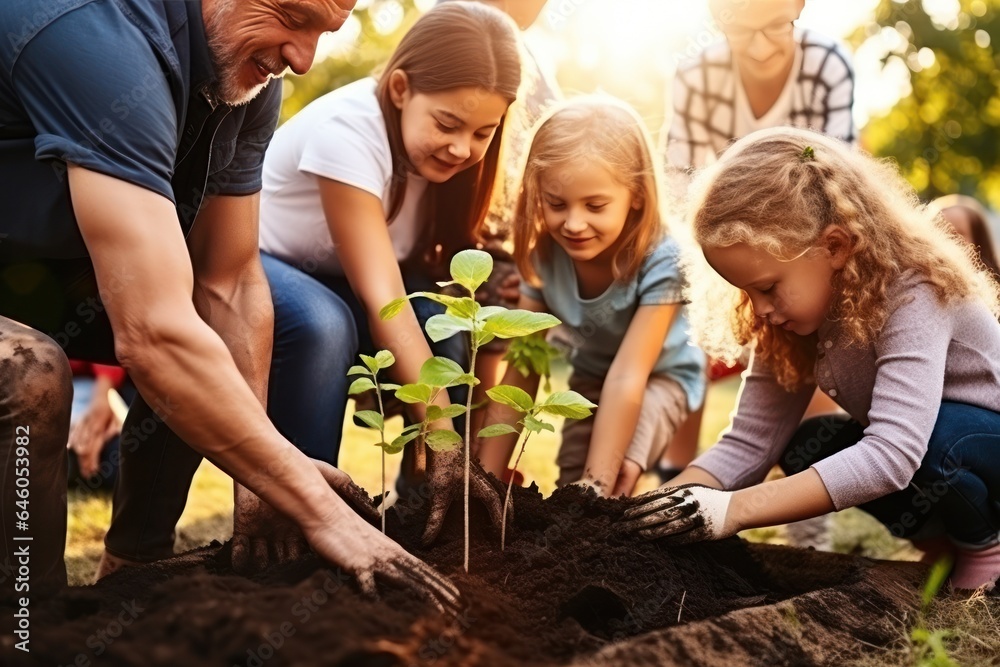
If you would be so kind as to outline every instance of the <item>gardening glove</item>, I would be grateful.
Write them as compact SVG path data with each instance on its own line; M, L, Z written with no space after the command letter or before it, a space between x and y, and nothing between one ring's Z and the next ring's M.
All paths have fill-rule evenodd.
M443 526L446 515L453 501L457 500L461 503L464 493L464 451L460 448L447 452L436 452L428 448L427 455L427 480L431 494L431 506L422 541L425 546L429 546L438 536ZM503 491L502 486L494 486L486 472L476 460L471 460L469 488L471 497L477 498L485 504L494 526L500 529L503 519L501 495Z
M686 544L709 540L717 540L732 536L737 532L734 526L727 526L726 518L733 493L693 484L676 487L662 487L637 497L636 501L642 501L626 511L621 529L649 540L662 539L669 544Z
M368 524L358 514L346 513L304 527L305 536L314 552L326 561L355 578L363 594L372 598L378 598L377 579L414 590L430 601L442 612L456 617L461 611L460 591L448 579L433 568L405 551L401 546Z
M295 561L308 551L306 540L297 525L239 483L234 483L234 517L231 562L234 571L243 574L251 574L262 570L271 565ZM353 482L347 474L326 462L311 459L327 482L356 512L373 525L380 524L380 516L365 492Z

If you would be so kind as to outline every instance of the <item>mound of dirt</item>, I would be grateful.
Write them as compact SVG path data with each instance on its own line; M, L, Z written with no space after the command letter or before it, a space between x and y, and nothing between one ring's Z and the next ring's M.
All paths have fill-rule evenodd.
M477 665L523 667L527 665L824 664L893 642L901 634L899 621L916 606L923 569L915 564L878 563L862 558L750 544L738 539L674 548L638 541L615 531L613 521L630 501L601 499L571 487L544 499L533 489L515 489L515 512L504 552L484 512L474 505L470 574L461 571L463 551L461 509L453 508L440 539L428 550L418 546L426 511L421 500L399 504L388 515L389 535L452 578L461 591L466 608L458 618L446 617L410 591L384 587L379 601L361 597L352 580L311 557L246 578L230 571L227 547L217 543L166 561L116 573L95 586L70 589L32 606L31 659L46 665L246 665L330 665L339 666ZM25 661L6 636L0 648L4 665Z

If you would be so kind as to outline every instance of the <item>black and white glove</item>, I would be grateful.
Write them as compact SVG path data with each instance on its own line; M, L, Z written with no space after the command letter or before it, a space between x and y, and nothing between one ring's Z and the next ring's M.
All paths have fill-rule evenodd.
M663 539L670 544L687 544L710 540L717 540L732 536L737 532L735 526L726 526L726 519L733 492L722 491L699 485L690 484L677 487L662 487L637 497L638 504L625 512L622 530L649 540Z

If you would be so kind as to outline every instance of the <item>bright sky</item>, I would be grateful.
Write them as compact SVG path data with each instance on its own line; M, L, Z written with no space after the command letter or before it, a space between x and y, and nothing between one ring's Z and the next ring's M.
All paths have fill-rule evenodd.
M538 22L526 35L534 50L551 62L574 61L581 66L612 74L623 85L637 91L639 97L651 98L666 90L677 63L720 36L710 17L705 0L549 0ZM903 38L893 29L885 29L853 55L856 74L855 115L860 126L871 116L886 112L908 89L909 71L900 59L891 59L884 69L880 61ZM798 23L800 27L817 29L836 37L844 37L871 19L879 0L807 0L805 9ZM370 9L380 32L393 32L404 16L398 0L358 0L357 9ZM953 23L959 9L958 0L923 0L925 8L942 25ZM325 54L354 42L359 37L360 25L352 18L338 34L329 36L320 52ZM434 0L415 0L422 11L433 6Z

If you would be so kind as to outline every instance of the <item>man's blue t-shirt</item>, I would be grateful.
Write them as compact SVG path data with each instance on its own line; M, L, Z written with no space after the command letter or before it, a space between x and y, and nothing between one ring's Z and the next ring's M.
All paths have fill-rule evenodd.
M2 0L0 9L0 212L0 260L83 258L87 254L70 205L65 164L71 163L133 183L162 195L175 203L183 233L188 233L204 197L215 195L244 195L260 191L263 154L277 124L282 86L272 83L252 103L234 108L219 103L213 95L215 76L206 41L200 0Z
M541 290L522 281L520 290L527 296L546 305L549 312L559 318L571 335L571 362L575 371L599 379L606 376L621 346L638 306L683 304L683 278L679 269L680 249L675 240L667 236L651 252L632 281L624 284L616 281L602 294L590 300L580 297L574 262L558 244L551 243L551 256L547 262L535 261L536 269L542 282ZM689 410L697 409L703 401L705 385L705 355L690 342L685 308L681 307L665 339L661 352L652 372L672 378L682 385L687 395Z

